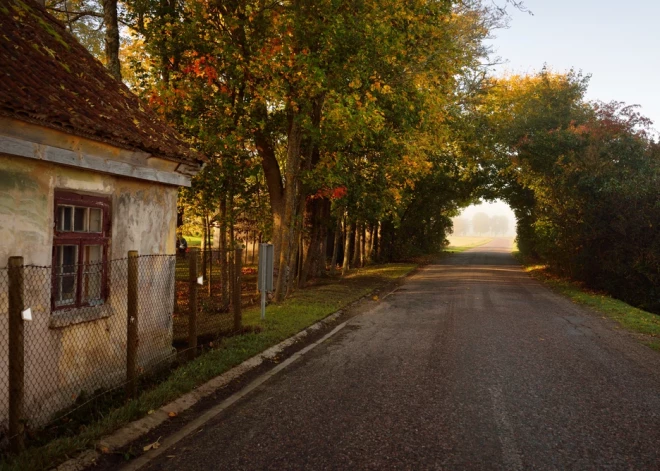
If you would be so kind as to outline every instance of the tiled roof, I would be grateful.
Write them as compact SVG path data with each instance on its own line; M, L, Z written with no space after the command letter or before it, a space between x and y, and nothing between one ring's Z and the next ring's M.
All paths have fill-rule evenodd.
M190 150L173 129L167 125L122 83L113 78L101 63L92 56L61 24L33 0L0 0L0 115L44 126L91 139L108 143L121 148L144 151L162 158L190 163L200 160L200 156Z

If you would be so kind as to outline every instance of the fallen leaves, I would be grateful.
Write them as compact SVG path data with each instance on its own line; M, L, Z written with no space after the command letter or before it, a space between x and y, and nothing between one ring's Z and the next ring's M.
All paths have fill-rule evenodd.
M160 446L160 439L163 437L159 437L156 441L143 447L143 451L146 452L147 452L153 449L158 449Z

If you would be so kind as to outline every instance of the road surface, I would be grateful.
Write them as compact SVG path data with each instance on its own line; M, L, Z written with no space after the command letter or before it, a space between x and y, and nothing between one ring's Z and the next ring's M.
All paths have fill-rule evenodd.
M530 278L511 257L509 240L495 240L487 245L448 257L442 263L424 268L371 311L352 319L346 328L266 383L146 466L148 470L379 469L499 469L506 470L539 469L660 469L660 355L594 314L581 309Z

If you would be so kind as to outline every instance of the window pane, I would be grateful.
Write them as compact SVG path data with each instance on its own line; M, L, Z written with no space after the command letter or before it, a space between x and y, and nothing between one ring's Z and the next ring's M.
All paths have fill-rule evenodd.
M88 210L87 208L75 207L74 226L74 231L79 232L87 232L87 214Z
M103 300L101 295L102 291L102 284L103 262L102 264L103 249L102 245L84 246L84 257L85 263L83 271L83 291L82 302L94 305L101 304Z
M59 206L59 231L72 231L72 212L73 208L70 206Z
M56 264L55 271L57 279L55 284L56 294L55 292L56 305L61 306L75 303L76 297L76 280L78 251L78 247L74 245L62 245L56 247Z
M102 216L103 214L101 209L95 208L90 208L89 213L89 232L102 232Z

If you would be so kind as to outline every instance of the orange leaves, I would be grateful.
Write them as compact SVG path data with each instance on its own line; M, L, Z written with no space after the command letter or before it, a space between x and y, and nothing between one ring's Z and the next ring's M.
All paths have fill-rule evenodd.
M199 55L195 52L192 56L196 56L189 65L183 68L182 72L187 75L190 75L196 78L205 78L209 86L213 84L218 78L218 73L214 64L215 60L210 56L206 56L196 57Z
M315 199L320 198L329 198L335 200L341 199L345 197L348 193L347 187L342 185L333 189L325 187L318 190L316 194L312 197Z

